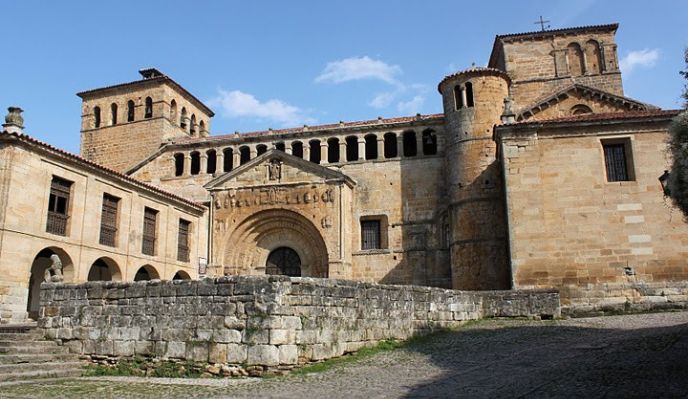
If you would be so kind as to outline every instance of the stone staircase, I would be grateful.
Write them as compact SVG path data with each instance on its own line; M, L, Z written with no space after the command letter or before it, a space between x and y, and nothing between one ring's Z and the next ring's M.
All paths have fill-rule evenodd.
M0 382L30 380L43 378L76 377L82 374L82 363L75 354L70 354L67 348L58 345L53 341L45 340L41 331L33 324L9 325L0 325Z

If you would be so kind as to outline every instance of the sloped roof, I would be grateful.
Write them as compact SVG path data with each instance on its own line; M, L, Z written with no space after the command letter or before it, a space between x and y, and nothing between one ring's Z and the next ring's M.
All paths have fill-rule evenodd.
M541 120L533 120L521 121L508 124L499 125L496 127L523 126L536 126L540 125L544 126L561 125L577 123L589 123L620 122L659 119L670 119L678 115L683 110L670 110L652 109L650 110L625 112L611 113L592 113L556 118Z
M495 68L487 67L479 67L473 66L473 67L445 76L442 80L438 85L438 90L441 94L440 88L443 83L448 80L455 77L460 76L490 75L503 77L505 79L510 83L511 79L508 73L499 69Z

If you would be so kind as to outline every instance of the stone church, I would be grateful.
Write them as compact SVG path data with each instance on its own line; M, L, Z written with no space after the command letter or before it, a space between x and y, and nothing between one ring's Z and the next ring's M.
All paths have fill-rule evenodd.
M92 193L98 205L82 211L96 232L105 222L122 233L103 266L110 271L92 278L133 280L145 262L149 278L196 278L201 275L276 274L358 280L392 284L413 284L468 290L555 288L561 291L562 307L586 310L679 303L688 296L688 227L664 197L658 178L669 165L665 151L668 126L679 111L663 110L624 95L615 39L618 24L496 35L487 67L473 67L442 78L438 85L443 113L217 135L210 134L213 111L173 79L154 68L140 70L143 79L77 93L82 103L81 157L70 158L75 174L100 175L102 184L113 181L129 194L117 194L113 212L121 216L106 220L105 201L100 208L101 191ZM138 202L157 200L155 215L164 216L167 245L142 257L152 205ZM31 252L26 265L13 262L16 279L4 285L26 289L37 252ZM90 281L95 255L73 262L73 281ZM35 215L59 212L48 204ZM26 298L14 307L15 313L27 307ZM19 188L8 187L9 197L21 193ZM32 151L41 152L44 144L34 142ZM24 134L3 133L27 142ZM76 247L103 248L81 242ZM127 219L130 226L112 226Z

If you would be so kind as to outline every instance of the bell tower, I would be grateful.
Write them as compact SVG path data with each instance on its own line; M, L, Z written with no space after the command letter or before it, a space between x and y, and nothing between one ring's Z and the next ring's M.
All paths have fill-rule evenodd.
M167 141L182 137L204 137L209 135L210 119L215 115L209 108L173 80L155 68L149 68L138 71L143 79L135 81L76 93L82 99L81 144L81 155L85 158L120 172L125 172L151 154Z

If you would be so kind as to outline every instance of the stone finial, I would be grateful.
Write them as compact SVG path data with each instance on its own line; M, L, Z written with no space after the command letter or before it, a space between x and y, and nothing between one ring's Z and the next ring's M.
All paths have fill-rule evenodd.
M21 114L23 111L20 107L10 106L8 109L8 113L5 117L5 123L2 125L5 131L12 133L23 133L24 124L24 120Z
M503 112L501 116L501 121L503 124L507 124L514 123L515 121L515 116L516 116L512 108L513 104L513 102L510 96L507 96L504 100L504 108Z

